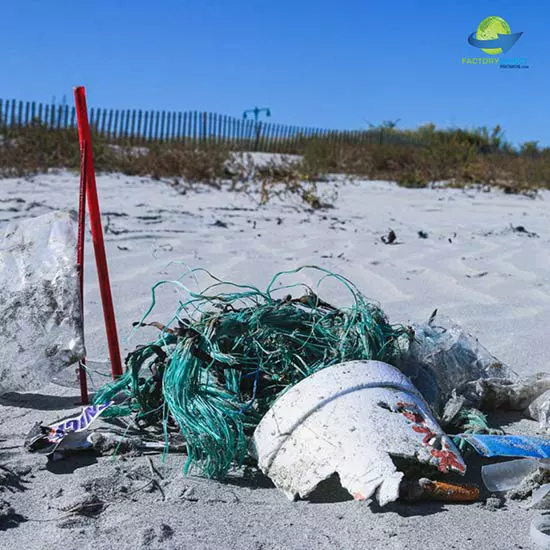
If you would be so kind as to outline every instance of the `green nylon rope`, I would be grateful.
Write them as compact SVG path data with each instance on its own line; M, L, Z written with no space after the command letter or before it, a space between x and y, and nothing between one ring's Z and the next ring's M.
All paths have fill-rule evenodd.
M156 304L156 289L162 284L172 284L187 293L187 299L180 302L176 312L157 340L130 353L126 361L126 371L121 378L102 387L95 396L94 403L117 402L103 413L104 417L134 414L137 421L146 424L163 423L167 440L169 426L177 425L186 441L188 454L185 471L196 465L207 477L223 478L232 465L241 464L247 455L249 438L262 417L279 395L307 376L327 366L349 360L374 359L393 363L399 351L399 339L410 334L404 326L391 326L382 310L367 300L350 281L341 276L315 266L305 266L295 270L277 273L263 292L256 287L223 282L204 270L190 270L177 281L162 281L152 288L152 304L139 324L144 324ZM341 285L351 296L351 306L337 309L325 302L305 284L282 284L281 277L294 275L306 269L322 273L318 285L328 278ZM214 282L201 292L191 291L182 281L200 272L208 274ZM298 289L302 294L293 298L287 293ZM223 291L229 284L231 292Z

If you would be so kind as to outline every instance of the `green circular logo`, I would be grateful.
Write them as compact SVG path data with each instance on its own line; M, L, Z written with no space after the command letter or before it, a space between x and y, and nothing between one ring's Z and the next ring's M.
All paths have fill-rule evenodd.
M498 39L499 35L506 35L511 34L511 29L507 22L502 18L498 16L489 16L481 21L476 32L476 39L481 40L489 40ZM503 52L502 48L481 48L486 53L492 55L497 55Z

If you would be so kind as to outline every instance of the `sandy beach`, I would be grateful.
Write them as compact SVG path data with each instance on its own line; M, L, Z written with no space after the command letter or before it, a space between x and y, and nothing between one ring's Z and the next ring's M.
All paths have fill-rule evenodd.
M550 191L530 196L475 189L405 189L388 182L366 181L323 183L328 193L338 185L333 207L314 211L296 199L259 205L256 197L200 185L191 188L146 178L113 174L97 176L115 308L123 356L154 334L154 329L142 329L129 338L132 326L150 306L152 284L179 276L188 266L205 268L222 279L265 287L275 273L311 263L340 273L351 279L366 296L380 303L393 324L427 320L434 309L460 323L496 356L522 375L548 370L550 343L546 335L550 320ZM329 495L315 502L291 502L264 477L253 470L233 473L226 484L182 475L183 456L150 455L159 483L147 483L152 473L146 456L112 457L78 456L49 466L44 456L28 453L23 446L25 435L35 422L50 423L78 410L78 389L52 384L33 394L10 394L0 397L0 462L19 474L19 482L8 483L0 495L16 512L8 528L0 532L1 548L126 549L346 549L359 547L377 549L530 549L529 524L534 513L513 500L496 510L482 502L469 505L395 503L383 509ZM78 176L67 171L1 181L0 224L78 205ZM85 277L85 328L88 357L100 361L108 357L92 247L88 234ZM151 320L166 322L176 308L178 293L172 286L160 288ZM508 433L536 433L537 423L502 414L498 420ZM70 514L75 505L87 502L91 509L100 500L102 509L92 517ZM330 302L342 303L346 296L330 294L330 284L320 295ZM398 240L389 246L381 240L392 229Z

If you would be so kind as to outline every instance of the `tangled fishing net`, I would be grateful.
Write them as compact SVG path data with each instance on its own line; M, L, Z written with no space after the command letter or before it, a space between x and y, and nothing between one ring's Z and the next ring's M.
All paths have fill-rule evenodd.
M242 464L248 450L248 439L265 413L280 394L309 375L330 365L350 360L371 359L394 363L399 352L399 338L408 335L406 327L390 325L383 311L365 298L351 282L344 277L314 266L308 266L276 274L264 291L255 287L224 282L203 270L192 270L177 281L164 281L154 286L152 305L138 325L144 325L155 304L155 292L159 285L171 283L185 292L187 300L181 301L173 318L166 325L147 323L160 329L160 335L154 342L137 349L127 357L125 374L116 381L101 388L94 398L96 404L112 401L116 403L103 413L104 417L134 414L138 422L146 425L162 422L166 439L170 428L177 426L186 441L188 452L185 471L196 465L207 477L222 478L233 464ZM351 304L347 307L336 308L322 299L306 284L283 284L280 278L306 270L316 270L321 275L317 285L328 279L342 286L351 296ZM214 282L200 293L190 290L182 281L198 272L206 273ZM300 294L294 297L288 293L297 290Z

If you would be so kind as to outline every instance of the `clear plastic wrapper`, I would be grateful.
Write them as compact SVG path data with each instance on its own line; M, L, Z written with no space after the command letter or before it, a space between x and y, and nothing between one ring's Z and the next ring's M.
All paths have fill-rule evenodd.
M539 468L546 469L550 469L550 461L544 459L526 458L522 458L483 466L481 472L483 481L489 491L503 492L515 489L520 486L526 477L536 472Z
M55 374L65 367L79 361L85 354L78 273L76 263L76 230L74 213L60 211L6 225L0 233L0 359L0 393L35 390L50 382Z
M400 370L406 374L420 391L437 415L441 416L450 399L458 400L460 395L466 397L458 402L457 411L465 405L479 407L484 399L483 391L478 391L476 383L481 380L495 379L504 384L511 384L518 379L517 375L479 343L478 339L466 332L458 323L444 317L436 317L435 312L428 322L414 325L414 338L410 343L399 364Z

